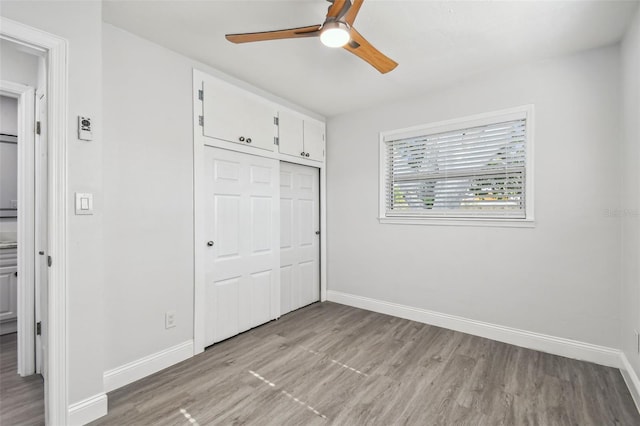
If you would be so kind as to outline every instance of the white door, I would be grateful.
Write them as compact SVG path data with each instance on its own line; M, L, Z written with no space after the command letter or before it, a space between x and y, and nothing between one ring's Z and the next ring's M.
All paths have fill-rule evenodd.
M319 169L305 166L282 162L280 166L280 227L281 231L280 239L281 315L315 302L320 299L319 283Z
M40 334L36 336L36 372L41 374L46 381L47 377L48 297L48 270L47 259L48 255L47 222L48 218L47 185L48 180L47 151L47 119L46 96L39 89L36 93L36 120L40 123L39 134L36 133L35 144L35 244L35 322L40 324Z
M206 284L205 320L206 344L207 346L279 317L279 164L276 160L205 146L205 182L206 200L205 223L207 247L205 280Z

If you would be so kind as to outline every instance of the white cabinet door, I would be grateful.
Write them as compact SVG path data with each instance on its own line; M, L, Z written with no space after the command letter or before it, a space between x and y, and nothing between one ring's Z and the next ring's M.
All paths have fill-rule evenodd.
M305 155L309 153L308 158L312 160L323 161L324 159L324 152L325 126L321 123L309 120L304 120L304 149Z
M8 267L0 267L0 321L11 320L17 318L17 276L16 278L17 267L13 266Z
M303 118L286 111L280 111L278 128L279 132L279 153L304 158L304 154L303 136L304 132L303 127Z
M203 134L206 136L272 151L275 149L276 127L273 120L277 115L277 109L266 101L256 95L211 77L203 79Z
M205 226L207 238L211 245L207 247L205 276L206 284L205 321L206 345L210 345L278 317L279 309L279 164L276 160L205 146L205 171L206 187Z
M319 170L316 168L282 162L280 166L280 268L281 284L280 295L281 315L319 300L319 232Z
M325 128L324 124L309 119L305 119L295 114L281 110L279 113L279 152L283 154L319 161L324 161L324 138Z

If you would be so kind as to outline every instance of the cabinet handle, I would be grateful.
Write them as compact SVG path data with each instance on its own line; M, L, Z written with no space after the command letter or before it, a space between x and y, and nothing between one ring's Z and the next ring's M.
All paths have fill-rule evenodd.
M212 241L208 241L207 244L208 247L212 247L214 244L214 242Z
M246 139L242 136L240 136L239 139L240 142L244 142L245 140Z
M247 143L251 143L252 141L252 139L251 138L247 138L246 141Z
M305 153L305 157L309 157L311 155L309 153Z
M303 152L301 152L301 156L305 156L305 153Z

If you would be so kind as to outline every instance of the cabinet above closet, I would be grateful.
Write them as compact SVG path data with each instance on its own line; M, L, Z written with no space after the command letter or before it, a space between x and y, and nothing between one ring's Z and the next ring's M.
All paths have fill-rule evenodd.
M199 95L203 102L203 112L201 120L204 136L241 144L271 151L274 151L277 132L274 119L277 115L277 108L258 96L212 77L204 79L203 88Z
M325 123L321 121L222 80L194 69L194 102L196 138L206 145L229 149L301 164L314 165L325 160Z
M324 123L319 122L310 118L306 118L302 116L286 110L280 110L278 119L279 141L279 153L318 161L324 161L324 150L325 128Z

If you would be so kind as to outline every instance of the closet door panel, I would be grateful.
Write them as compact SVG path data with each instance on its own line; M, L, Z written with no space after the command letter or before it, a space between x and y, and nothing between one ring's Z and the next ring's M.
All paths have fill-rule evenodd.
M287 281L281 281L281 300L290 301L290 305L283 302L281 308L281 314L286 313L319 300L319 236L317 232L319 228L319 171L315 168L283 162L280 167L281 185L280 204L282 213L280 218L281 240L281 270L287 270L289 277Z
M210 345L275 318L279 315L280 300L278 283L280 274L279 255L279 163L274 160L206 146L207 182L206 230L209 241L206 258L206 344Z

